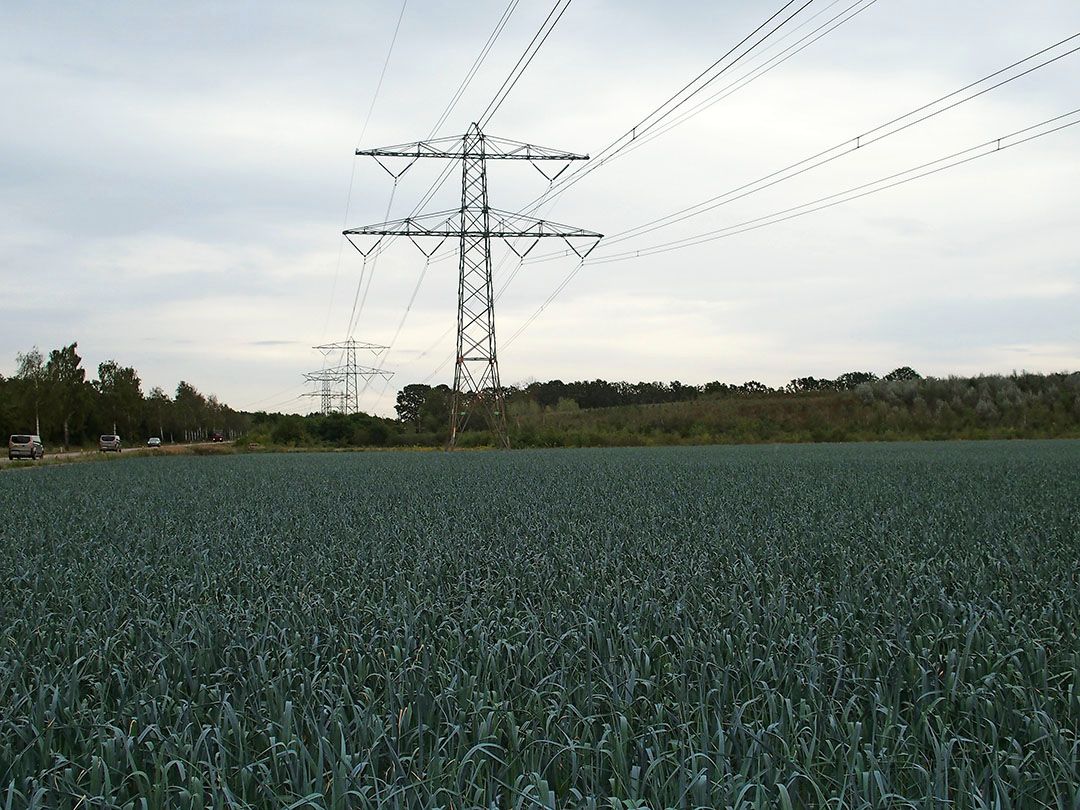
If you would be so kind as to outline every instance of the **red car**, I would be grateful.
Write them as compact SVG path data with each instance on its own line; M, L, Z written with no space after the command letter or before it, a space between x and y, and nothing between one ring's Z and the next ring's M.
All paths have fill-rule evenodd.
M210 439L211 442L224 442L226 437L220 432L216 431L211 434Z

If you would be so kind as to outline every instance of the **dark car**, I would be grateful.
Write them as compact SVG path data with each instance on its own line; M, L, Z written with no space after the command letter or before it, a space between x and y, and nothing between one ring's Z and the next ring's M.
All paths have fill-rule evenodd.
M225 442L225 437L220 431L216 431L211 434L210 439L211 442Z

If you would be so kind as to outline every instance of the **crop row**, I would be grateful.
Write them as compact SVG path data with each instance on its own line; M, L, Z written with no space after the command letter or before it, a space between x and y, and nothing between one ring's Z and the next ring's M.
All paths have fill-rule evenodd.
M14 472L0 476L0 807L837 807L1073 808L1080 802L1080 444L1003 443L417 454L341 454L149 459Z

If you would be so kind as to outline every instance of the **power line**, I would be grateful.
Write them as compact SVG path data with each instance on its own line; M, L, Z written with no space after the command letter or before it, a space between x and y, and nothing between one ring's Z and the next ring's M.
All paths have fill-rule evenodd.
M287 400L280 401L268 406L263 410L268 413L273 412L275 410L307 398L306 393L302 393Z
M482 130L498 110L509 94L517 83L569 6L572 0L557 0L547 16L504 82L496 92L495 96L478 118L477 124Z
M469 69L447 107L436 123L432 128L429 139L434 135L456 104L464 90L471 82L483 61L504 28L506 23L518 4L519 0L511 0L492 33L481 50L480 54ZM409 216L414 216L424 209L431 200L443 187L453 172L454 164L449 161L441 170L436 179L412 209ZM525 57L535 41L543 33L544 29L551 17L550 13L534 36L526 50L518 60L511 72L504 81L496 95L488 105L488 109L493 104L501 91L511 79L517 67ZM375 249L370 255L374 258L380 255L384 247ZM385 218L389 219L389 209ZM567 6L571 0L566 0ZM543 39L539 44L543 45ZM552 13L556 10L552 8ZM551 33L549 28L547 33ZM546 39L546 33L543 38ZM532 55L535 56L535 50Z
M1019 73L912 120L908 120L952 98L1080 37L1077 33L1014 63L893 119L752 182L665 216L613 235L605 244L610 245L679 222L792 178L917 125L1030 74L1080 50L1079 46L1050 58ZM772 181L738 197L726 198L767 181ZM784 174L794 169L800 170L791 174Z
M657 130L639 138L622 152L623 156L629 154L700 114L779 66L841 26L873 6L879 0L857 0L770 59L725 86ZM840 1L834 0L763 51L762 55L773 49Z
M364 282L365 273L368 269L368 261L365 255L348 323L347 336L351 337L363 311L375 272L380 253L376 253L372 258L370 272L367 272L367 285L364 289L362 298L360 295ZM388 219L399 180L395 177L384 217Z
M877 0L857 0L855 2L774 57L745 74L658 130L634 141L623 150L621 154L627 154L653 141L764 75L851 19L872 6ZM834 1L820 10L764 51L769 51L835 5L839 0ZM553 204L569 189L569 184L545 200L543 195L538 200L536 207L546 202ZM514 280L523 266L520 262L501 286L500 296ZM569 256L565 252L548 255L552 258ZM545 260L548 256L533 258L532 262ZM849 14L855 6L861 6Z
M1080 50L1079 46L1053 56L1016 74L941 106L945 102L1051 52L1080 37L1078 32L1034 53L903 114L830 147L756 179L692 205L617 233L605 240L605 248L670 226L731 203L794 178L899 133L997 89L1058 61ZM566 257L568 252L557 252L531 258L530 263Z
M564 278L551 294L547 298L521 326L514 332L506 343L507 346L511 345L542 313L546 308L562 291L568 285L586 263L583 261L577 264Z
M396 42L408 0L403 0L387 52L371 102L364 120L358 142L363 140L365 134L373 114ZM342 237L337 256L332 284L330 299L323 325L322 333L324 337L332 313L336 292L337 283L340 273L344 243L344 237ZM342 228L347 227L348 217L351 205L351 198L355 181L356 163L355 156L353 156L350 169L350 174Z
M879 0L857 0L772 58L726 85L717 92L665 125L643 137L639 135L618 154L627 154L661 136L758 79L875 4ZM826 6L799 24L773 44L763 49L762 54L770 51L841 1L834 0ZM571 183L556 191L550 188L525 209L532 214L547 201L553 203L570 188ZM503 290L513 281L520 269L520 264L503 283ZM433 263L450 257L452 251L434 258ZM563 256L568 254L558 253L551 256Z
M573 0L558 0L485 109L481 119L486 122L494 115L513 89ZM516 7L518 0L511 0L484 47L449 104L432 130L432 136L445 120L467 86ZM435 181L412 210L410 216L416 216L441 189L453 172L454 163L448 161ZM430 257L418 279L394 337L386 354L393 348L408 316L431 261ZM376 259L383 250L377 247L372 253Z
M1080 108L945 156L900 172L795 206L722 228L644 248L592 259L588 264L599 264L658 254L693 246L791 219L848 202L916 180L1028 142L1079 124L1080 119L1065 123L1007 144L1006 142L1018 136L1080 114Z
M297 389L297 385L293 384L274 393L252 401L245 405L240 407L239 410L248 411L253 407L280 396L288 392L294 391Z
M1080 107L1069 112L901 172L787 209L683 240L638 251L632 251L607 257L598 257L578 264L564 278L555 290L514 333L505 344L509 345L535 321L544 310L561 292L586 264L603 264L663 253L748 232L810 214L921 179L1080 124ZM1007 143L1005 142L1040 129L1034 134ZM1069 118L1077 119L1065 122ZM428 379L438 372L439 368Z
M384 353L380 357L376 370L381 371L388 355L398 339L412 308L430 265L430 258L425 263L418 277L396 330ZM361 398L367 392L372 378L368 378L360 394ZM385 385L372 409L377 408L386 389Z
M395 26L390 45L388 49L370 106L358 141L358 145L362 142L369 124L382 87L383 83L398 35L403 17L407 6L408 0L403 0Z
M445 122L473 79L514 11L520 0L510 0L510 1L484 45L480 53L474 61L445 109L429 133L429 139L435 137L438 130Z
M811 4L815 0L806 0L791 13L725 65L724 63L765 28L784 13L797 0L788 0L784 5L719 58L633 126L598 152L590 163L552 183L547 191L525 208L531 210L556 193L561 193L601 166L606 165L638 138L647 134L774 35Z
M810 5L815 0L806 0L790 15L769 31L728 64L717 70L724 62L795 3L797 0L788 0L777 11L749 33L718 59L692 79L647 115L637 124L621 136L615 139L597 155L600 166L610 160L636 138L638 127L644 132L658 125L696 95L754 51ZM547 191L525 208L527 213L533 213L552 197L556 185L554 182L549 184ZM562 189L556 193L561 194L571 185L579 181L587 173L572 172L561 185ZM521 267L521 262L503 283L494 300L501 298ZM425 380L426 383L439 372L453 356L442 362ZM441 256L435 257L432 261L438 261L451 255L449 251ZM693 87L705 77L709 77L698 87ZM605 159L603 155L608 152L612 152ZM877 0L870 0L871 4ZM716 71L714 75L709 74Z
M1079 124L1080 120L1061 123L1080 111L1074 111L901 172L768 215L672 242L633 251L590 259L587 264L599 264L656 254L735 235L809 214L920 179ZM731 191L616 235L616 241L641 235L689 217L682 215L824 157L827 162L889 136L980 96L1080 50L1074 47L1022 72L912 121L907 120L1052 51L1080 36L1076 33L1025 58L849 140ZM578 273L586 262L580 262L566 276L544 302L511 337L506 345L512 343L562 291ZM1058 125L1017 140L1018 136L1053 124ZM839 155L830 154L854 142L854 146ZM429 381L445 365L444 361L425 381ZM821 163L803 169L797 173L814 168ZM549 257L539 257L528 261L538 261ZM550 254L550 258L569 254ZM902 127L888 129L902 122ZM854 8L850 5L841 15Z

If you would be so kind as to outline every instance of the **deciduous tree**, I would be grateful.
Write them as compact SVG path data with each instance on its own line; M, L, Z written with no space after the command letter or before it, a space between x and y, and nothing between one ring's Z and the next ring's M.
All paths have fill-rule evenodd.
M85 418L85 406L87 402L87 385L81 359L77 352L77 341L63 348L51 351L45 367L45 373L50 400L53 409L62 425L63 433L63 446L65 450L69 447L72 422L76 417Z

